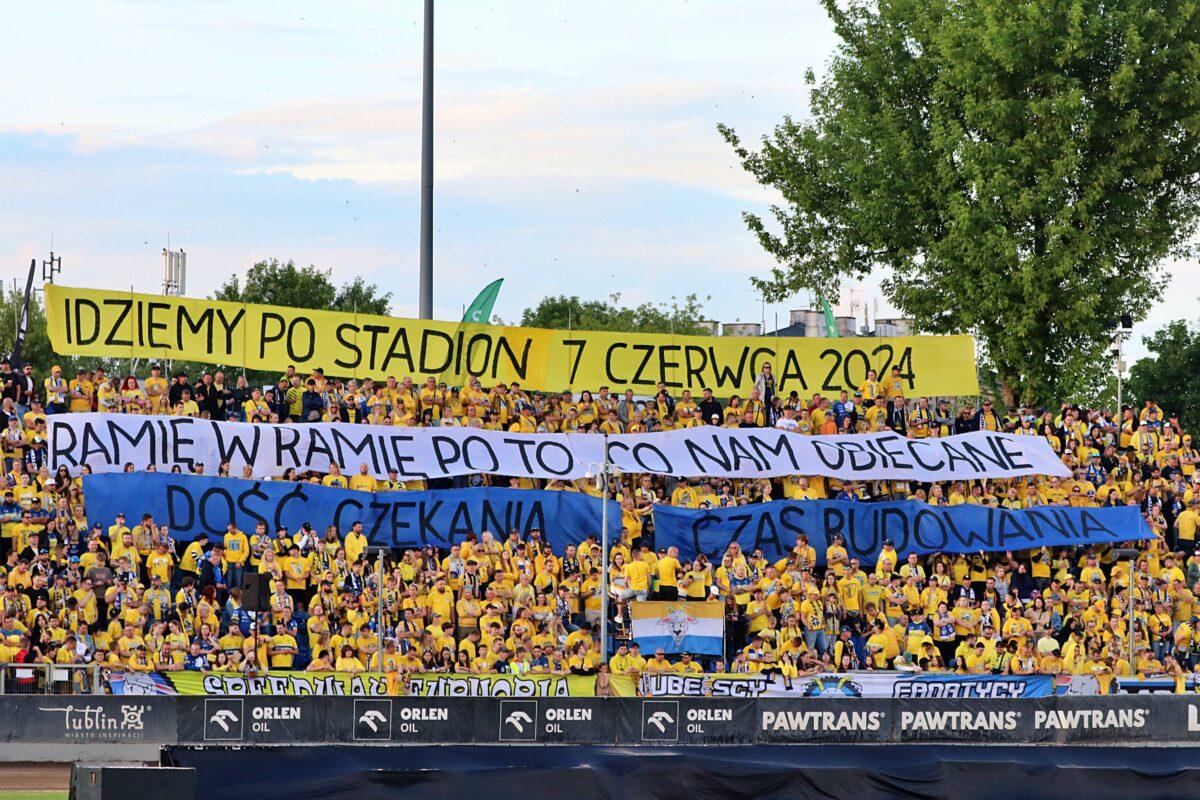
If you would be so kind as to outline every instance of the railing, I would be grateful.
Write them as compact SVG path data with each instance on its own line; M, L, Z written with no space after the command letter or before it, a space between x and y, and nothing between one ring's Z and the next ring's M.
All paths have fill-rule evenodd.
M89 665L28 663L24 664L0 664L0 695L92 695L105 693L100 666Z

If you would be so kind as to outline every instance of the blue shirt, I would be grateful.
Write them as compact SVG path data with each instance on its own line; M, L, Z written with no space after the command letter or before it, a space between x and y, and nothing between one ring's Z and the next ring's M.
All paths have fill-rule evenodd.
M208 658L207 654L203 653L194 656L190 653L185 656L184 663L185 670L196 671L207 671L209 668Z
M835 415L838 428L841 429L843 421L853 413L855 409L853 402L849 401L841 401L840 399L832 404L832 410Z

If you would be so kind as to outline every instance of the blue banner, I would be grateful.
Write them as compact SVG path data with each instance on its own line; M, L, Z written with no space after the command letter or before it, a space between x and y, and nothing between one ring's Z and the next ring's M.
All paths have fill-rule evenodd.
M223 535L230 520L249 534L262 521L270 534L282 526L294 533L307 521L320 534L332 523L343 535L355 521L361 521L371 544L407 548L431 545L445 548L462 541L468 533L490 531L501 540L514 528L524 536L536 528L560 555L567 544L576 544L601 531L601 500L577 492L486 488L413 492L363 492L299 483L157 473L120 473L85 476L84 485L89 519L108 527L119 512L125 514L129 527L140 522L142 514L149 513L178 540L189 541L201 533ZM614 541L619 538L621 519L620 505L609 500L609 536Z
M816 553L818 564L825 564L825 548L841 533L850 558L859 558L864 565L875 563L885 541L890 539L901 558L908 554L998 552L1036 548L1115 543L1154 537L1137 507L1085 508L1050 506L1014 511L968 504L942 508L911 500L875 503L809 500L805 501L780 501L719 509L685 509L667 506L654 506L655 544L660 548L675 546L686 559L702 553L717 564L730 543L737 542L745 553L761 547L765 556L773 560L785 557L795 545L800 534L806 534Z

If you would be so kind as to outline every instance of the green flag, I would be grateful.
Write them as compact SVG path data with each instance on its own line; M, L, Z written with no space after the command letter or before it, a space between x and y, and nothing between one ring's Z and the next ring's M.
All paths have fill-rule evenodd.
M463 323L478 323L487 324L491 317L492 310L504 279L498 279L485 287L466 310L462 319Z
M831 338L838 338L839 335L836 321L830 305L826 299L822 296L822 305L827 329L826 333L826 337Z

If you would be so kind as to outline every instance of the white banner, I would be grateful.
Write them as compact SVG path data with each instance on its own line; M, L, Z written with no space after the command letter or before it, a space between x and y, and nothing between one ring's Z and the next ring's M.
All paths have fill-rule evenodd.
M328 472L334 462L348 475L357 473L363 463L376 479L395 471L403 480L439 478L484 473L536 478L581 479L603 461L606 438L610 460L623 472L716 477L769 477L795 474L828 476L846 480L959 480L1039 474L1067 476L1071 473L1042 437L978 432L943 438L909 439L891 432L853 435L808 436L771 429L732 429L704 426L680 431L606 436L599 434L521 434L462 427L414 428L337 423L285 424L277 425L211 421L198 418L81 413L50 416L50 468L65 466L75 476L85 464L97 473L179 466L190 473L198 462L210 476L226 461L236 477L248 465L255 478L277 476L288 470Z

